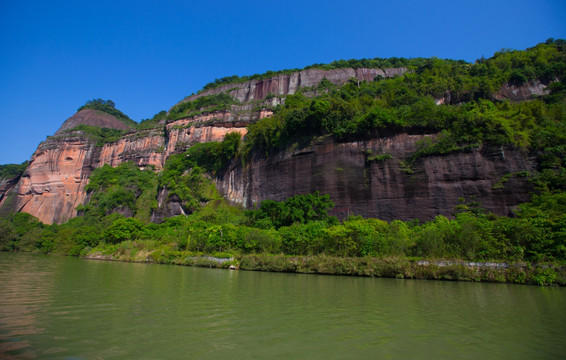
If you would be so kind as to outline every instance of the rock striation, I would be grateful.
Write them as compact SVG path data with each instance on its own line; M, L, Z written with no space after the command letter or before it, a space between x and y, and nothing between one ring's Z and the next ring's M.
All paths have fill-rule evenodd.
M481 202L485 210L507 216L515 206L528 200L532 186L526 178L513 177L502 187L498 186L505 175L534 170L534 165L524 153L512 148L483 149L470 152L423 158L408 166L402 163L416 150L416 142L424 137L434 135L414 135L406 133L399 133L394 135L366 141L342 143L334 143L331 139L300 149L278 154L270 158L258 156L245 167L238 163L217 179L217 188L233 202L241 204L248 208L256 206L264 199L283 200L296 194L305 194L315 192L328 193L335 204L332 214L342 218L352 215L359 215L387 220L408 220L412 219L429 220L438 215L450 216L462 199ZM373 162L367 160L370 153L375 155L388 154L391 158Z
M61 135L68 130L72 129L80 125L84 125L122 130L128 130L130 127L117 119L113 116L102 111L90 109L84 109L79 111L65 121L55 134L54 136Z
M15 201L10 203L11 210L30 213L46 224L60 223L68 220L76 215L75 208L82 203L86 195L84 189L88 182L88 178L95 166L95 162L97 149L92 142L80 137L66 137L66 138L42 142L32 157L29 165L14 190L16 194Z
M404 68L371 69L365 68L356 69L348 68L341 68L343 69L324 70L314 69L304 70L287 75L285 74L275 76L268 79L247 81L239 84L228 84L190 96L180 102L192 101L199 97L217 94L224 92L229 94L242 103L258 100L263 100L270 94L279 96L283 96L295 94L298 89L302 87L310 87L317 86L324 78L337 85L344 85L349 79L354 78L360 81L372 81L377 77L385 77L383 78L398 76L405 74L408 70Z
M106 144L101 148L97 158L97 166L101 166L107 164L114 167L124 162L132 161L140 167L154 166L156 170L161 170L164 163L165 151L165 138L162 130L151 130L147 131L133 132L126 135L122 138L115 142Z

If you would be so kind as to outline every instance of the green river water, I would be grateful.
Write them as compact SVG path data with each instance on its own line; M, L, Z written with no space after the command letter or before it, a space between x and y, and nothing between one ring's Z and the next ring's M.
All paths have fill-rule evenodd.
M146 264L95 261L64 257L0 253L0 359L342 359L549 359L566 357L566 289L496 284L384 279L236 271Z

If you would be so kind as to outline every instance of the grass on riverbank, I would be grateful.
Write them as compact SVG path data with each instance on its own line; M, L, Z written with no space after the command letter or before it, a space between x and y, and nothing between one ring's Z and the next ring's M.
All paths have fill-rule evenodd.
M82 256L88 259L154 263L227 269L233 267L243 270L313 274L357 276L406 279L441 280L525 284L546 286L551 285L566 286L566 267L553 265L521 263L514 264L500 263L479 263L460 261L424 261L416 258L400 257L339 257L322 255L308 256L299 256L264 254L241 254L219 253L209 254L198 252L174 250L170 247L159 246L155 241L129 241L114 245L103 245L84 251Z

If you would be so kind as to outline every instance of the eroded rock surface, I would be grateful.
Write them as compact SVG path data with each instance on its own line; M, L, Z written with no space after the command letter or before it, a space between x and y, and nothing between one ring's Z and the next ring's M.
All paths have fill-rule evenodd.
M226 92L241 102L245 102L264 99L270 94L282 96L295 94L300 87L308 87L317 86L324 78L337 85L343 85L351 78L355 78L361 81L373 81L376 77L380 76L385 78L402 75L408 70L404 68L372 69L363 68L359 69L343 68L344 69L324 70L314 69L304 70L287 75L278 75L268 79L248 81L240 84L229 84L193 95L183 100L182 102L191 101L202 96L212 95Z
M54 222L58 223L66 221L72 217L76 216L76 207L83 203L85 195L84 188L88 182L88 178L94 167L96 148L92 142L79 137L71 137L52 141L48 140L42 143L33 155L29 165L16 187L17 197L13 206L15 210L29 213L37 217L40 221L50 224Z
M85 187L88 183L88 178L95 168L108 164L114 167L126 161L132 161L140 167L153 166L156 171L161 171L167 156L181 152L194 143L212 141L221 141L227 133L235 131L246 134L245 123L229 121L207 122L200 117L193 123L188 119L162 127L150 130L131 131L117 141L97 146L96 141L80 131L66 131L64 126L57 132L59 135L51 137L41 144L34 154L26 171L16 184L7 182L0 184L0 213L23 211L33 215L46 224L65 222L77 215L76 207L84 203L86 199ZM180 205L176 206L171 198L172 204L166 204L164 214L160 218L178 214ZM100 118L99 124L113 125Z
M109 128L123 130L128 130L129 126L118 120L113 116L98 110L88 109L84 109L79 111L65 121L55 134L56 135L62 135L66 131L74 128L80 125L85 125L103 128Z
M329 140L299 150L291 151L267 159L258 157L245 167L237 163L218 180L218 189L234 202L242 204L249 208L266 199L283 200L296 194L306 194L316 191L329 194L336 205L331 214L344 218L352 214L389 220L400 219L405 220L414 219L429 220L440 214L448 216L452 215L461 198L482 203L486 210L503 215L508 215L516 205L529 200L529 192L533 188L526 178L512 177L501 190L495 186L505 175L528 170L533 170L534 166L526 155L512 148L491 149L419 159L412 167L400 165L415 149L415 143L426 135L413 135L402 133L395 136L365 141L336 144ZM388 154L393 158L375 162L367 162L370 150L373 155Z

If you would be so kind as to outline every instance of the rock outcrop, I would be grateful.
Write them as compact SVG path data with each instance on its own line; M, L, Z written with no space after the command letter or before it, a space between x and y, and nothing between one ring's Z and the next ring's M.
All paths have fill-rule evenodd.
M88 181L88 177L94 168L97 150L93 142L80 137L67 137L47 140L40 145L32 157L30 164L21 178L15 189L17 195L10 207L14 210L29 213L37 217L41 221L48 224L54 223L60 223L68 220L76 215L75 208L82 203L86 195L84 189Z
M325 78L336 85L344 85L349 79L354 78L360 81L372 81L377 77L390 77L403 75L407 72L406 68L369 69L365 68L356 69L347 68L327 70L312 69L299 71L288 75L284 74L275 76L268 79L260 80L253 80L238 84L231 84L225 85L190 96L180 102L192 101L199 97L226 92L239 101L243 103L258 100L263 100L270 94L280 96L293 95L300 88L316 86Z
M518 86L510 84L504 84L494 96L495 99L500 100L504 100L521 101L530 100L537 96L545 95L549 93L547 86L539 81L530 81L522 85Z
M494 99L500 101L509 100L517 102L532 100L539 96L546 95L550 93L548 86L538 81L530 81L519 86L510 84L505 84L496 92L492 95ZM447 104L458 104L462 102L462 100L456 96L454 98L450 92L446 92L443 96L436 98L436 105Z
M257 157L243 168L239 162L218 179L217 186L231 201L251 208L266 199L281 200L296 194L305 194L315 192L328 193L335 204L332 214L342 218L352 215L359 215L387 220L401 219L405 220L414 219L429 220L440 214L450 216L461 199L480 202L485 209L501 215L508 215L517 204L528 201L532 186L525 178L508 176L520 172L534 170L534 165L524 153L510 148L487 149L463 153L423 158L410 165L402 164L416 150L415 143L426 135L415 135L400 133L393 136L366 141L343 143L334 143L330 139L304 148L279 154L271 158ZM391 158L375 162L368 161L369 154L389 154ZM509 180L504 186L497 186L506 174Z
M102 148L99 156L97 160L97 166L101 166L107 164L114 167L126 161L132 161L140 167L154 166L156 170L161 170L164 163L165 155L165 139L163 131L156 130L135 132L128 134L116 142L105 144Z
M66 131L74 128L80 125L84 125L122 130L128 130L130 127L117 119L113 116L102 111L90 109L84 109L79 111L65 121L55 134L56 135L62 135Z

